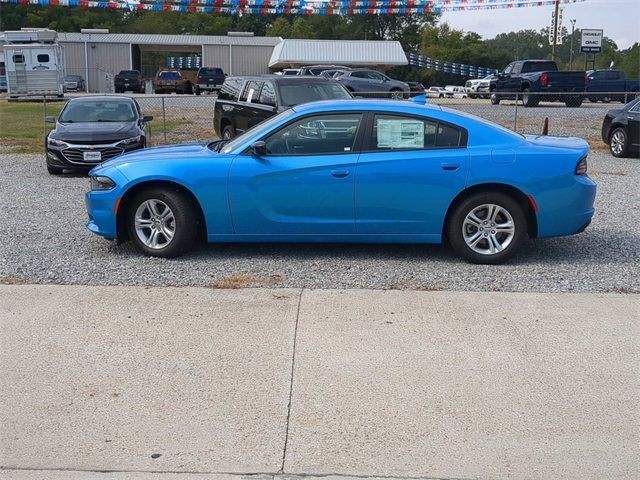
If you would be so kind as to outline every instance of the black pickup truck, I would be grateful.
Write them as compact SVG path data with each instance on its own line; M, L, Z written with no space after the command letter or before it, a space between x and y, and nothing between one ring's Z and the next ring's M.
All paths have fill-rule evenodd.
M195 94L200 95L202 91L207 91L211 92L215 91L219 91L226 77L226 76L221 68L213 67L201 67L198 71L195 78Z
M588 71L586 75L586 86L587 98L592 102L596 102L600 100L604 103L608 103L612 100L620 101L625 104L637 97L640 92L640 80L636 79L632 80L626 79L623 71L609 69L607 70L596 70Z
M136 70L122 70L114 77L114 87L115 93L123 93L126 91L131 91L137 93L145 93L145 87L144 80L140 71Z
M525 107L535 107L542 101L563 101L567 107L578 107L582 104L585 87L585 71L559 71L555 62L548 60L520 60L510 63L491 83L491 104L498 104L501 99L514 99L517 95Z

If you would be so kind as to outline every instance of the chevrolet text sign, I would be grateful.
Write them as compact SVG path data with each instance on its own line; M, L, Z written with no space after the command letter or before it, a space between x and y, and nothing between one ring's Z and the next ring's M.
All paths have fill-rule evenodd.
M597 53L602 51L603 30L602 29L582 29L582 34L581 51L587 53Z

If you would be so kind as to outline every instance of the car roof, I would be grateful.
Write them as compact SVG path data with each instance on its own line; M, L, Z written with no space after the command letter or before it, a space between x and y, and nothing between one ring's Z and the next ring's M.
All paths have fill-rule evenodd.
M426 108L433 110L443 110L439 105L427 103L423 104L410 101L401 101L393 99L340 99L339 101L333 100L325 100L302 104L292 107L294 111L301 113L307 111L322 110L328 106L337 107L341 110L369 110L390 109L390 107L400 107L403 109L415 110L419 112Z
M262 75L244 75L230 76L226 79L260 80L272 80L278 82L287 82L285 83L294 82L312 82L323 83L327 81L327 79L323 77L317 76L313 76L297 75L287 76L271 74L266 74Z

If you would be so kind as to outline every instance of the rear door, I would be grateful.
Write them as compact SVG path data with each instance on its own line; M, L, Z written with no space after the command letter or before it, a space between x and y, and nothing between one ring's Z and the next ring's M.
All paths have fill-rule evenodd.
M629 134L629 139L630 143L636 147L640 146L640 102L637 102L629 111L627 115L628 126Z
M324 235L351 234L355 233L354 204L354 173L359 154L360 130L363 113L324 113L298 118L262 139L266 144L268 154L258 157L247 152L234 158L231 166L229 180L229 195L235 234L284 235Z
M469 157L466 147L467 132L453 125L422 117L382 113L375 113L370 120L356 172L355 196L356 230L358 234L421 234L438 235L442 233L444 216L452 200L465 187L469 166Z
M260 90L263 82L255 80L248 80L245 84L239 99L238 108L239 114L238 114L235 122L238 133L242 133L258 123L256 119L256 109L255 104L258 102Z

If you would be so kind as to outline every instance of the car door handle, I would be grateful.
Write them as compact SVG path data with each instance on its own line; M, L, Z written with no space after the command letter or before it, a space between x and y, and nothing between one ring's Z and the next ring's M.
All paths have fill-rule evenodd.
M331 175L337 178L344 178L348 176L349 175L349 171L345 170L332 170L331 173Z
M458 163L441 162L441 168L444 170L450 171L454 171L458 169L460 166L460 164Z

